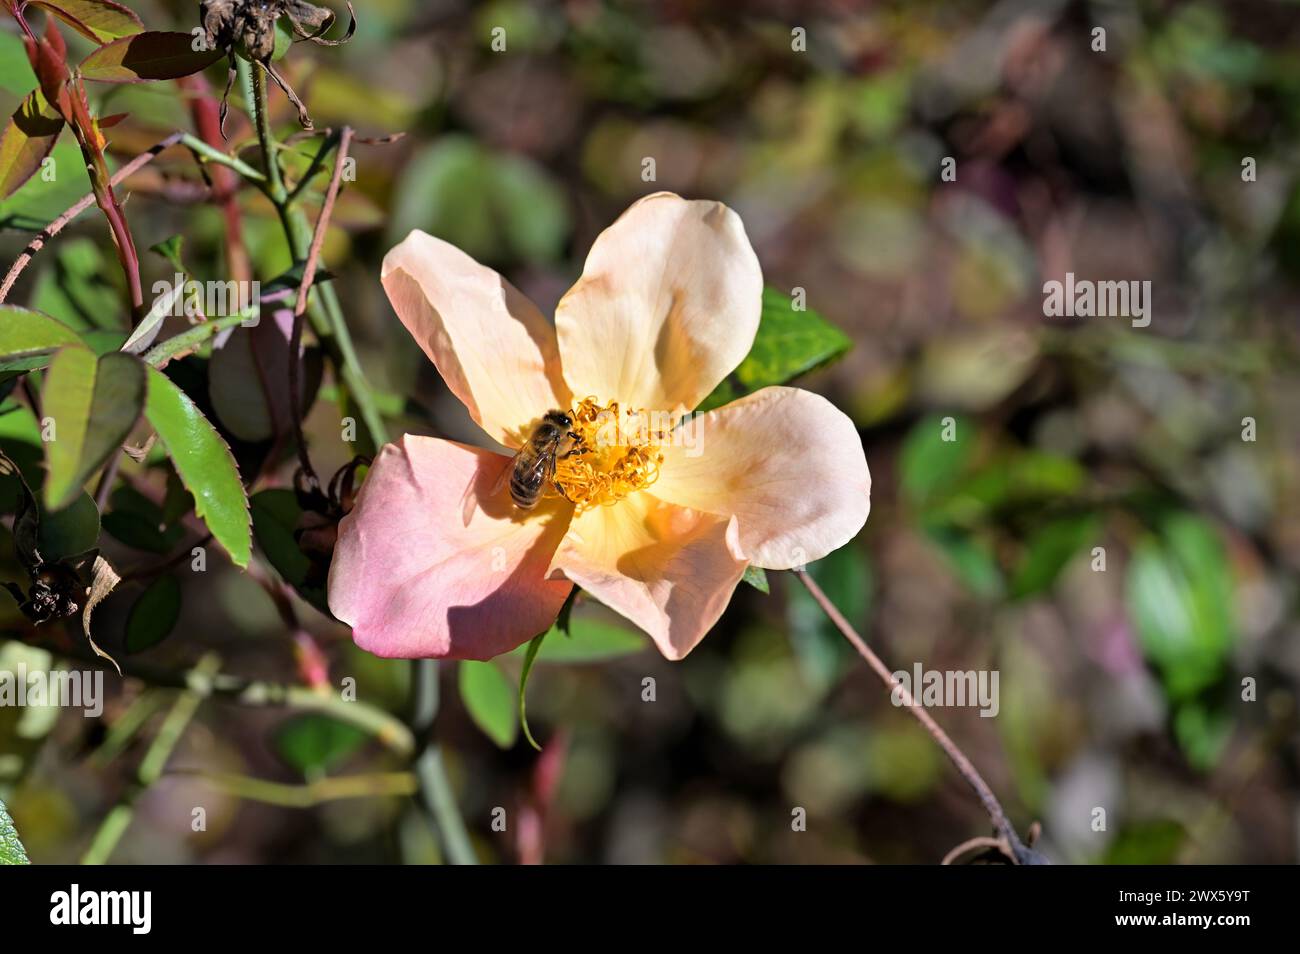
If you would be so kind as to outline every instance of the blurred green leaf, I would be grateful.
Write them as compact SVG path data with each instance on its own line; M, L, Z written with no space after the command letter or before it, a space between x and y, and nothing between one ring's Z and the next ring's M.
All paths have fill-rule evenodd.
M37 81L26 53L22 39L17 33L3 32L0 36L0 88L16 96L24 96L37 86Z
M1197 702L1190 702L1179 706L1174 715L1174 734L1189 763L1199 771L1208 771L1216 766L1232 732L1233 722L1228 713L1219 708L1212 708Z
M34 309L54 318L83 335L83 340L98 354L118 349L125 340L124 322L128 316L121 289L113 283L114 275L100 247L91 238L72 236L50 251L52 257L40 271L30 301ZM112 329L112 346L98 347L89 340L88 334L104 334L89 329Z
M163 575L158 578L137 598L128 615L126 625L125 647L128 654L143 652L161 643L171 632L179 618L181 607L181 586L173 575Z
M927 535L943 554L954 571L966 586L977 595L986 599L996 599L1003 593L1003 578L990 546L978 536L947 527L932 527L927 530Z
M518 735L519 723L516 712L516 698L512 687L500 670L491 662L463 661L459 664L458 683L461 699L473 721L495 744L504 749L512 747Z
M145 403L146 381L144 365L132 355L114 352L97 359L91 351L82 347L65 347L56 353L46 374L43 413L55 423L55 439L46 443L47 477L43 497L49 509L58 509L68 504L91 476L119 450L141 415Z
M701 404L699 410L706 411L768 386L784 384L843 355L852 345L852 340L814 310L795 310L791 297L768 286L762 291L762 308L760 325L750 352L733 373L719 385Z
M934 415L920 421L910 430L901 447L898 464L900 485L903 493L913 504L923 506L943 491L954 486L968 465L974 449L975 439L972 425L964 419L953 417L950 428L945 422L946 417Z
M398 184L390 233L396 238L404 237L411 229L420 228L487 262L514 259L530 262L558 261L571 226L564 194L542 167L521 156L495 152L465 136L445 135L411 159Z
M1188 836L1184 827L1178 821L1162 819L1152 819L1133 822L1122 827L1100 862L1107 865L1168 865L1176 863L1181 848Z
M364 743L367 737L363 730L320 714L308 713L293 717L280 725L275 732L273 742L275 750L284 762L307 776L316 776L329 771L348 757Z
M1016 598L1032 596L1049 588L1076 553L1095 537L1099 520L1093 515L1085 514L1053 520L1036 529L1029 539L1012 578L1010 589L1011 595Z
M2 802L0 802L0 864L7 865L21 865L30 863L12 820Z
M1164 520L1158 536L1148 537L1137 546L1127 570L1127 597L1129 612L1143 650L1159 671L1167 696L1176 702L1188 700L1215 683L1220 677L1234 641L1232 618L1234 593L1223 546L1214 528L1193 513L1178 513Z
M246 494L232 455L224 441L187 395L158 370L150 367L146 414L175 466L177 473L194 498L196 515L200 517L237 566L246 567L251 553L251 525Z

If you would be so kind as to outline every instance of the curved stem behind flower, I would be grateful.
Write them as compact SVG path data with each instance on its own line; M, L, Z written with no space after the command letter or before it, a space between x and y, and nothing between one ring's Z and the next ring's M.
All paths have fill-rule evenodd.
M805 570L793 570L794 574L806 588L830 620L892 692L898 692L901 702L925 728L952 761L962 776L976 793L990 817L995 829L1004 841L1017 861L1024 863L1032 854L1020 840L993 791L964 753L902 684L895 678L890 670L871 649Z
M431 738L432 728L440 705L438 660L418 659L412 662L412 692L413 710L410 722L412 731L420 748L413 766L424 806L433 818L448 857L455 865L475 865L478 861L456 803L453 789L445 770L440 748Z

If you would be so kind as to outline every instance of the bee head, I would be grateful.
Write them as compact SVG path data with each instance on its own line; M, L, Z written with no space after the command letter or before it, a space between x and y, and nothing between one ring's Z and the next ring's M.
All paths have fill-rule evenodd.
M572 421L570 415L566 412L558 410L548 411L544 418L545 420L560 427L567 429L572 426Z

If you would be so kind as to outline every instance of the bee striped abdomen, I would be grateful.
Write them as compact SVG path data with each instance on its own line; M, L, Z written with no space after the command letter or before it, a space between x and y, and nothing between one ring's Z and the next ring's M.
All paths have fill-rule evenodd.
M521 509L528 510L535 507L540 496L544 475L540 460L532 462L519 461L513 469L510 480L510 492L513 502Z

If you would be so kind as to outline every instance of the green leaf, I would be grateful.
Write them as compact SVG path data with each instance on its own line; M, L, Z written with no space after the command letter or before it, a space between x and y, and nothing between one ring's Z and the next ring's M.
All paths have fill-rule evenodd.
M742 579L746 583L765 594L770 594L770 589L765 570L751 564L746 569Z
M170 575L163 575L156 579L137 599L129 612L126 623L125 649L128 654L143 652L161 643L171 632L179 618L181 607L181 587L176 578Z
M150 250L163 257L181 274L188 275L188 270L184 264L182 255L184 243L184 236L177 234L151 246Z
M272 57L273 62L283 58L288 52L295 38L293 33L285 21L283 17L275 21L275 42Z
M80 65L81 75L86 79L109 83L128 83L174 79L196 73L223 58L227 54L219 49L197 51L193 49L194 36L190 33L149 31L123 37L106 44L91 53Z
M1174 715L1173 728L1180 747L1191 765L1202 772L1215 768L1235 726L1230 716L1223 708L1210 708L1198 702L1191 702L1179 706Z
M165 526L166 522L162 508L126 484L117 487L110 496L108 511L102 516L103 529L116 539L133 548L147 552L164 554L171 553L185 533L181 526Z
M1129 613L1145 653L1159 671L1167 695L1174 701L1189 700L1218 681L1236 638L1231 616L1234 603L1233 586L1222 543L1214 529L1199 517L1182 512L1163 522L1159 536L1143 540L1130 559L1126 583Z
M989 544L976 535L947 527L932 527L927 529L927 534L948 560L949 564L965 585L977 595L990 600L999 598L1002 594L1004 586L1002 574Z
M146 415L174 464L177 473L195 500L195 511L238 567L246 567L251 553L251 524L246 493L230 450L218 433L186 394L161 372L150 367Z
M1051 586L1072 557L1095 536L1098 522L1094 515L1085 514L1054 520L1037 529L1030 538L1012 579L1010 590L1013 598L1022 598L1042 592Z
M542 166L523 156L493 151L465 135L446 135L411 158L397 185L395 211L390 223L391 234L398 238L416 227L441 237L480 260L556 261L561 255L571 226L565 194Z
M974 435L968 422L954 417L950 427L945 425L945 418L934 414L918 422L907 435L900 451L898 464L901 490L914 504L923 505L944 491L954 486L966 468L974 448Z
M2 801L0 804L0 864L7 865L21 865L30 863L13 822Z
M100 526L99 511L90 495L82 491L71 504L57 511L48 511L42 508L39 517L39 527L37 545L42 558L47 561L54 561L82 554L95 548L98 541Z
M1133 821L1121 826L1114 840L1107 848L1099 863L1106 865L1172 865L1177 863L1179 854L1188 838L1188 833L1180 822L1170 819L1152 818Z
M0 222L6 226L34 231L42 229L90 190L91 184L84 160L74 136L63 136L58 138L50 157L54 163L50 168L58 173L50 177L35 175L21 189L8 199L0 200ZM114 163L109 159L110 170Z
M38 88L28 94L11 117L0 135L0 196L7 199L27 182L41 167L44 160L51 153L64 126L64 119L46 100Z
M67 505L91 476L116 453L139 419L145 403L146 381L144 365L134 356L114 352L97 359L92 352L82 347L68 347L57 352L49 368L43 390L45 415L53 420L55 439L46 443L47 477L44 490L45 505L55 510Z
M473 721L495 744L504 749L512 747L517 738L519 723L516 717L514 695L511 686L500 670L491 662L463 661L459 664L458 683L461 699Z
M44 356L66 345L80 343L77 334L69 328L47 315L9 305L0 305L0 369L34 358L41 359L28 367L44 367Z
M832 361L847 352L853 343L850 338L815 311L795 309L790 296L766 286L762 293L762 308L760 325L750 352L731 376L720 384L701 404L699 410L706 411L768 386L780 385Z
M366 733L361 729L320 714L308 713L292 718L281 724L276 731L273 740L275 751L288 765L308 776L318 775L329 771L357 750L367 739Z
M254 532L258 545L273 567L285 581L310 602L324 612L328 612L325 590L319 587L307 586L306 581L311 562L299 547L294 535L301 513L295 493L287 489L274 488L261 491L249 498Z
M83 335L112 332L115 342L112 347L99 348L87 342L97 353L119 349L127 334L122 330L125 318L122 289L113 282L121 277L116 263L110 264L102 251L91 238L74 236L59 242L39 274L30 298L32 308L54 318Z
M30 5L43 7L58 16L80 33L95 42L102 43L141 32L144 24L134 12L113 0L32 0Z

